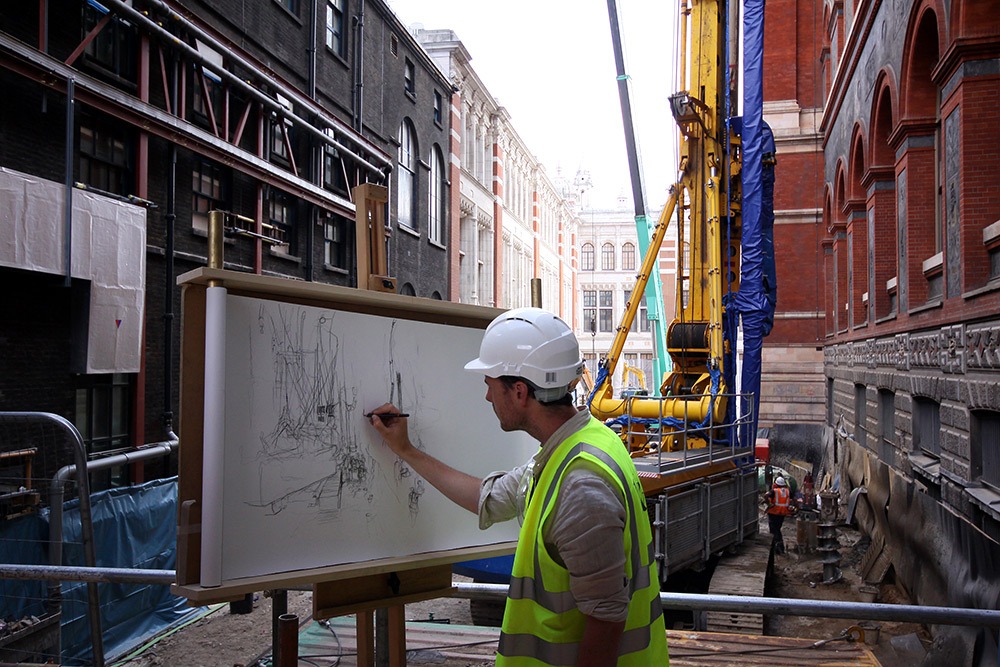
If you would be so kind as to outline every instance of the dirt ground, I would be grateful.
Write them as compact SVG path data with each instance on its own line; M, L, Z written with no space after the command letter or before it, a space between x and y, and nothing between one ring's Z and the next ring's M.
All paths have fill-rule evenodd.
M219 605L178 629L168 632L129 659L108 663L114 667L269 667L273 602L269 597L257 594L250 614L232 614L227 605ZM856 572L867 545L858 531L842 526L837 529L843 576L839 582L823 584L823 567L817 553L801 553L796 544L795 520L789 520L783 531L787 552L774 558L773 570L764 593L770 597L841 600L909 604L906 594L891 583L867 587ZM481 630L483 634L470 637L458 634L459 628L449 629L443 622L456 626L473 626L468 599L436 599L406 606L407 621L425 621L407 629L408 645L431 636L442 642L428 650L413 652L408 657L408 664L433 664L448 667L484 667L492 664L496 630ZM878 622L867 630L867 641L884 667L914 667L921 663L923 646L929 638L922 626L908 623ZM824 619L796 616L773 616L765 619L765 634L831 640L856 622L844 619ZM304 629L311 623L311 593L303 591L288 591L288 612L296 614ZM313 657L300 660L300 665L331 666L356 664L353 654L340 657ZM346 626L326 627L331 632L351 633L349 621ZM440 628L438 635L427 635L436 628ZM466 645L449 649L447 644ZM762 521L761 531L766 532L766 522ZM436 627L426 621L443 624ZM469 580L456 576L457 581Z
M787 554L774 556L772 573L768 579L765 595L778 598L870 602L892 604L912 604L905 592L889 580L879 585L866 585L858 571L869 542L859 531L847 526L839 526L836 530L839 545L841 580L828 584L824 583L823 564L818 553L807 553L796 542L796 523L794 518L786 521L782 531ZM866 633L865 640L884 667L914 667L920 664L930 636L920 624L884 621L858 621L797 616L773 616L765 618L765 635L812 638L822 640L837 637L847 628L860 624ZM762 533L768 531L765 520L759 525Z
M216 605L178 629L166 633L143 649L108 663L110 667L267 667L271 665L272 618L273 602L269 596L255 594L251 614L232 614L228 605ZM406 605L406 621L441 623L444 630L447 624L473 626L469 600L446 598ZM408 664L437 664L446 667L484 667L493 663L495 644L476 651L467 651L460 657L449 656L447 650L419 651L409 655ZM288 591L287 612L298 616L301 629L312 623L311 591ZM314 665L321 667L338 664L346 666L357 664L352 654L337 658L300 660L300 665ZM483 659L477 660L468 654L477 652L484 653ZM455 581L471 581L456 574Z

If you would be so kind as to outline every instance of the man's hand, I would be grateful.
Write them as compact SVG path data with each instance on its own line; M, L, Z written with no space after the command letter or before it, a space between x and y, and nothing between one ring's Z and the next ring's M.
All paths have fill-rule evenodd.
M393 404L387 403L372 411L372 415L368 419L370 424L382 437L391 451L411 466L413 470L455 503L473 513L478 513L479 491L481 480L456 470L412 445L407 433L407 417L391 417L387 415L397 415L401 412Z
M589 616L585 616L586 622L577 662L577 667L614 667L617 663L619 645L626 623L605 621Z
M386 403L373 410L369 422L383 438L391 450L398 456L405 460L413 446L408 438L407 417L384 417L379 415L392 415L399 414L400 410L390 403Z

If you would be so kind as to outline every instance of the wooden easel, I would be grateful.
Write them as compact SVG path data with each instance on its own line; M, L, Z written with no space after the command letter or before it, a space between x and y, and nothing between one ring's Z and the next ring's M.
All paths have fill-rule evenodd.
M451 563L512 553L514 542L474 546L395 557L223 580L219 586L201 586L202 519L204 510L202 491L204 452L204 408L206 293L209 286L223 286L233 295L276 300L359 313L386 314L398 318L484 329L500 310L425 299L413 299L395 295L395 282L387 277L385 213L386 188L369 184L355 188L357 242L365 238L365 253L359 252L358 262L371 280L358 280L361 290L222 270L222 235L218 219L214 243L210 243L211 266L186 273L177 280L182 285L181 404L178 498L178 543L176 577L172 592L187 599L192 606L239 600L250 592L313 586L314 617L319 620L353 613L357 615L358 665L375 667L375 626L372 611L387 608L389 663L394 667L406 665L404 604L452 595Z
M313 586L313 617L319 620L356 613L359 667L375 667L375 629L373 611L385 608L388 612L388 643L389 663L390 667L401 667L406 664L406 650L404 604L451 596L453 589L450 564L410 570L363 576L344 581L331 581L318 583Z

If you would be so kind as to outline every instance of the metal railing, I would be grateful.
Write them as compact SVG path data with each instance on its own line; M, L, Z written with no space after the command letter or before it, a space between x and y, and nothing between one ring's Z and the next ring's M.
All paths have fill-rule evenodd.
M683 396L628 396L621 399L625 404L624 415L633 414L632 403L640 400L648 413L652 404L657 404L658 416L647 419L637 419L626 422L622 429L630 446L632 438L650 438L660 441L657 450L657 464L661 469L664 463L662 444L668 437L681 443L676 451L682 452L683 467L717 463L745 456L753 452L753 442L740 444L738 435L746 431L753 422L753 394L731 393L719 393L714 396L710 394ZM713 409L709 411L702 424L692 423L688 410L689 403L699 404L712 399L716 401L735 401L734 405L749 408L751 412L737 415L733 421L715 422ZM730 436L725 442L718 442L719 431L729 432ZM700 441L707 443L704 447L690 445L690 441ZM653 431L647 430L647 424L653 426ZM684 409L678 415L678 407ZM641 427L634 430L633 425Z
M119 568L97 568L90 494L89 474L129 463L168 456L178 445L178 438L172 431L168 434L172 439L127 452L88 461L82 436L73 424L59 415L41 412L0 412L0 428L19 428L24 436L34 431L34 437L48 430L59 434L73 448L75 463L61 467L49 483L49 539L50 565L0 565L0 570L7 569L0 579L29 579L49 581L48 601L61 611L62 596L60 581L81 581L87 583L88 611L94 666L101 667L105 664L98 583L153 583L143 578L155 577L151 571L138 571ZM63 514L66 484L76 477L81 469L87 473L78 477L77 484L81 523L81 532L85 568L79 568L62 566L64 538ZM102 570L114 572L116 579L94 578L93 573ZM158 584L173 584L173 574L168 578L159 575ZM41 577L36 575L47 571L49 576ZM121 577L134 577L130 581ZM77 575L66 575L76 571Z
M701 612L714 611L770 614L860 620L905 622L976 627L1000 628L1000 610L823 600L664 592L660 596L664 609ZM141 583L163 585L174 583L175 570L152 570L117 568L32 566L0 564L0 578L115 583ZM508 595L508 586L496 584L456 582L453 586L455 598L503 601Z

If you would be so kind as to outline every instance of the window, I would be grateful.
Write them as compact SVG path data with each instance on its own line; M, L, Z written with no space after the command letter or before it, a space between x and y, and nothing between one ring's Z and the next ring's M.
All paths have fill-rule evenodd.
M595 271L595 252L593 244L589 243L584 243L581 249L581 271Z
M393 57L398 57L398 38L394 35L390 35L390 52Z
M635 271L635 246L630 242L623 243L622 252L622 270L629 271Z
M272 118L269 148L272 161L288 164L290 155L289 151L289 147L291 140L292 127L290 123L282 119ZM286 136L288 140L286 143Z
M981 482L991 487L995 490L1000 491L1000 412L983 410L972 412L971 435L971 446L974 472L979 474Z
M411 96L415 96L415 71L413 63L408 59L406 59L404 69L404 91Z
M290 12L296 16L298 16L299 6L299 0L276 0L278 3L280 5Z
M132 142L123 123L118 124L104 123L92 118L82 119L79 131L79 180L95 188L119 195L129 195L133 189L132 164Z
M833 378L826 378L826 408L827 424L834 426L834 410L835 406L834 397L834 382Z
M415 289L411 283L407 282L400 287L399 294L406 296L416 296Z
M345 163L337 149L329 144L323 144L323 184L326 189L334 191L348 197L349 188ZM326 128L323 133L331 138L335 138L335 131L331 128Z
M404 119L399 132L399 146L397 158L398 166L397 189L397 221L401 225L414 229L416 224L415 209L416 199L415 194L416 176L415 171L417 158L412 126L408 120Z
M433 111L433 119L436 124L441 125L443 122L443 98L440 92L435 90L434 92Z
M594 290L583 290L583 319L584 329L588 332L595 333L597 329L597 292Z
M602 271L615 271L615 253L614 246L611 242L603 244L601 259Z
M603 333L613 331L613 291L609 290L599 290L599 331Z
M291 196L272 187L268 203L268 211L269 221L278 237L283 243L272 248L277 252L284 254L294 254L295 249L294 228L294 209L293 200Z
M649 389L656 388L656 384L659 380L653 377L653 353L640 353L640 367L646 378L649 378L650 385Z
M83 438L88 457L106 456L131 449L131 375L125 374L79 375L81 384L76 390L75 425ZM91 474L91 492L128 484L127 467L121 466L105 471Z
M207 232L208 228L208 212L214 209L224 210L228 208L225 201L226 197L221 168L213 163L203 160L197 160L192 170L192 228Z
M596 354L592 353L584 353L583 357L585 365L590 372L592 378L596 381L597 373L597 359Z
M432 150L431 161L429 199L429 220L428 235L430 240L436 243L442 243L442 228L445 218L445 184L444 165L440 148L435 145Z
M854 438L856 442L862 446L867 447L866 436L867 431L866 422L866 387L862 384L855 384L855 421Z
M883 461L891 464L893 460L893 450L895 438L895 393L886 389L879 389L878 394L879 422L879 445L881 449L880 455Z
M914 448L918 453L922 451L931 456L940 457L940 427L939 404L931 399L922 397L915 397L913 403L913 438Z
M112 17L108 24L103 27L85 49L86 61L119 78L132 82L136 81L137 43L136 32L133 26L120 18ZM108 15L108 9L95 2L85 2L83 6L82 29L83 37L88 34Z
M344 0L327 0L326 30L325 34L326 46L337 55L341 57L345 56L345 44L343 27L344 21Z
M645 333L650 331L650 322L648 318L647 303L644 297L640 296L640 305L639 307L638 316L640 331Z
M629 330L631 332L636 332L638 328L638 322L640 318L638 310L635 316L632 321ZM629 304L631 300L632 290L626 289L624 292L624 304L625 302L624 310L627 310Z
M342 269L347 269L347 220L339 216L332 216L325 219L324 224L324 265Z

